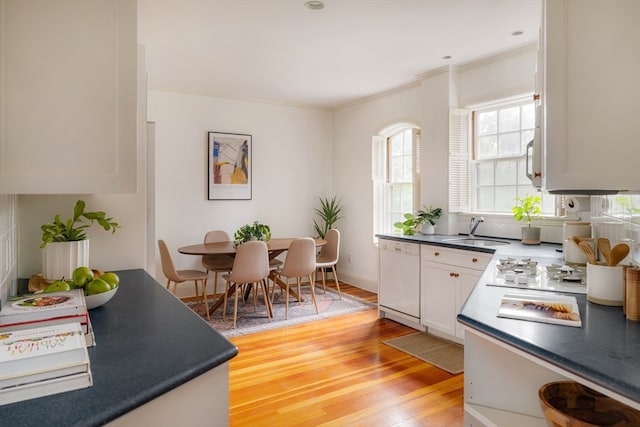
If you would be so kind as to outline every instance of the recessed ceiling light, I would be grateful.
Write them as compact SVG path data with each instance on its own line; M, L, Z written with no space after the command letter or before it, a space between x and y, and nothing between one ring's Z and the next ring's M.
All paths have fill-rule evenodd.
M319 10L324 8L324 2L319 0L310 0L312 1L307 1L304 6L312 10Z
M524 32L519 30L517 31L515 31L510 34L513 36L518 36L523 35Z
M442 59L447 60L452 58L451 56L447 55L445 56L443 56Z

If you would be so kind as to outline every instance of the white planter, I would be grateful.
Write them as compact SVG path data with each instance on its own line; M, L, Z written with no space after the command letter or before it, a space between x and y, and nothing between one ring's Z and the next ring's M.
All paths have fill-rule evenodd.
M421 224L421 233L426 235L430 235L435 233L435 225L433 225L429 222L428 222Z
M72 273L77 267L84 266L89 266L89 240L69 242L56 242L47 244L43 250L42 255L42 273L47 282L52 282L63 278L68 279L72 278Z

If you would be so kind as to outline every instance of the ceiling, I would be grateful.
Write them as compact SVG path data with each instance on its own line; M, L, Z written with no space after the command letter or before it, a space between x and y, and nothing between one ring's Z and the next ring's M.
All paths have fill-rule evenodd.
M324 10L311 10L304 5L307 0L138 0L139 42L145 45L149 89L252 101L260 101L330 110L416 81L419 75L444 66L463 64L537 42L541 12L541 0L324 0ZM523 35L513 36L513 31L522 31Z

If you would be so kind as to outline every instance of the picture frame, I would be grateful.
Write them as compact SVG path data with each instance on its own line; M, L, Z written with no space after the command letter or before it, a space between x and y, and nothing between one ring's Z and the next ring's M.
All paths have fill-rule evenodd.
M251 200L252 196L252 136L247 134L216 132L208 132L208 200Z

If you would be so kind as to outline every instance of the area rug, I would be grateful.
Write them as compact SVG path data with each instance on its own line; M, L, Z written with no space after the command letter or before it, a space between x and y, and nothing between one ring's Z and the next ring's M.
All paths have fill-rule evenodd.
M400 337L387 340L382 342L388 345L453 374L457 374L464 371L464 361L463 346L439 338L422 332L418 332Z
M237 327L233 329L233 298L228 300L226 314L226 318L222 320L222 306L211 315L211 319L207 321L212 327L227 337L239 336L322 319L369 309L377 306L355 297L342 293L341 300L336 291L328 287L325 294L321 287L316 286L316 299L319 313L317 315L312 301L310 286L302 286L302 293L303 302L299 304L292 296L289 300L289 313L288 320L285 320L285 311L284 296L277 290L274 297L273 305L274 315L270 322L262 299L262 293L258 291L258 297L256 311L254 309L252 294L246 302L238 301L238 310ZM200 302L191 302L186 304L206 320L204 304ZM214 300L210 299L209 306L213 304Z

